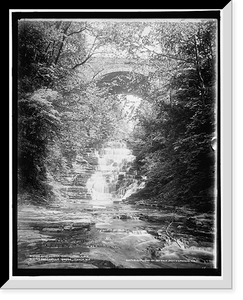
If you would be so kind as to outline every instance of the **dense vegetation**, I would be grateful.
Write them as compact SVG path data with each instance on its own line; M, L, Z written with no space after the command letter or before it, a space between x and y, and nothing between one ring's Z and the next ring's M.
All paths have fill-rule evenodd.
M118 112L113 107L117 99L104 93L102 89L98 88L91 82L84 82L78 68L90 59L97 44L91 45L88 53L85 47L85 38L83 32L87 30L93 31L84 23L62 22L20 21L18 25L18 171L19 190L42 196L50 195L51 189L46 179L58 176L62 172L71 168L73 162L78 154L82 154L85 148L96 147L110 136L116 125L115 119Z
M165 55L162 59L160 54L154 55L153 60L155 64L159 63L164 66L166 62L171 69L167 68L167 75L161 73L161 68L158 67L158 76L164 84L151 90L147 100L150 104L150 114L141 113L137 130L134 135L136 141L137 167L140 173L147 176L147 184L146 197L156 195L160 197L161 201L170 202L175 205L181 203L209 208L212 203L215 173L215 154L211 147L211 141L215 133L215 105L216 101L215 76L216 49L215 42L215 35L216 31L214 22L207 22L188 28L188 25L180 26L165 26L161 34L166 42L163 45Z
M137 156L135 165L140 175L146 176L146 195L158 196L165 201L172 201L176 204L183 200L189 202L196 196L202 196L206 199L214 185L215 168L214 153L211 148L211 140L215 133L216 76L215 72L216 54L216 25L215 21L181 22L155 22L150 24L142 22L132 23L121 22L93 23L59 21L47 22L20 21L18 28L18 85L19 183L20 190L36 191L45 197L51 191L47 183L48 176L55 177L63 170L70 168L77 155L81 155L85 149L98 147L107 140L119 136L118 132L127 131L121 117L121 97L116 96L109 87L98 88L94 80L86 82L80 68L88 62L96 52L111 47L113 54L127 57L140 62L142 57L153 70L147 78L146 92L141 95L143 100L134 117L136 125L132 133L124 138ZM87 33L95 37L92 43L88 46Z

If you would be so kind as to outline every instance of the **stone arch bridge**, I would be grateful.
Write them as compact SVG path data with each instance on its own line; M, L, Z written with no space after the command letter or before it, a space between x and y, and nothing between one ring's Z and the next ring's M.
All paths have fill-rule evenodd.
M85 63L82 67L82 72L85 81L96 81L99 86L106 84L112 83L113 87L110 89L114 93L128 93L132 91L134 94L141 95L141 89L146 90L149 84L148 77L155 72L155 68L150 65L148 60L144 59L138 59L134 60L125 58L113 57L93 57Z

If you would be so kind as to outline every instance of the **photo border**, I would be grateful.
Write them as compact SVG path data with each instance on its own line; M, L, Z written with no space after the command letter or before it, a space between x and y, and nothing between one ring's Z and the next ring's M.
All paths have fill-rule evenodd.
M10 252L9 279L2 287L7 289L18 288L55 288L104 289L119 289L123 288L128 289L198 289L202 288L213 289L228 289L232 288L232 68L231 64L232 58L232 2L229 2L220 12L221 21L220 22L220 81L221 85L220 96L221 101L220 108L220 147L221 151L220 155L221 167L221 216L220 221L222 235L221 240L221 252L222 271L220 276L201 276L197 277L191 276L155 276L138 276L74 276L37 276L33 277L21 276L14 276L12 270L12 243L13 221L10 213L9 230L9 238L10 242L9 247ZM9 206L9 212L13 211L11 200ZM11 27L11 14L15 10L10 10L10 29ZM10 183L10 200L12 195L12 186ZM10 52L13 45L10 37ZM10 83L12 83L11 73L10 75ZM11 135L11 121L10 123L10 137ZM10 102L10 115L12 108ZM157 11L168 12L163 10L155 10ZM172 12L178 12L175 8ZM10 171L12 166L10 161Z

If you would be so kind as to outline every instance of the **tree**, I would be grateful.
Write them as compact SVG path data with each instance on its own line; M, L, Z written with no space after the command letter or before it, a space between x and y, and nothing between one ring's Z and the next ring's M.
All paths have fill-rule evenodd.
M211 140L215 132L215 120L214 111L216 98L215 97L215 37L216 31L214 22L200 22L193 25L169 24L156 28L156 33L160 32L161 42L160 53L153 53L154 65L158 65L156 76L166 76L167 78L161 78L158 82L163 83L151 90L148 100L152 103L153 117L146 115L140 116L139 136L138 143L140 149L136 162L140 169L147 177L147 187L151 194L162 196L166 200L177 202L185 200L189 203L192 197L200 195L207 195L209 190L214 184L215 158L210 146ZM167 68L167 72L162 72L163 68Z
M101 142L106 140L113 130L116 116L113 109L115 98L110 95L103 89L98 88L91 83L83 82L83 77L80 69L94 54L96 50L102 43L102 37L99 30L96 30L84 22L54 21L20 21L18 29L18 77L19 81L18 92L18 122L19 186L21 190L37 191L43 195L49 191L46 181L48 173L54 176L65 170L72 168L72 163L78 154L82 155L87 147L96 147ZM89 45L84 31L89 31L95 36L93 42Z
M21 190L35 191L44 195L49 189L46 184L47 172L47 164L53 170L50 166L57 162L57 156L61 162L60 151L60 144L57 137L60 139L63 126L61 122L62 114L60 103L63 101L62 90L63 85L67 87L67 82L71 83L74 72L68 64L67 59L72 59L73 63L76 57L85 57L84 44L84 37L82 36L83 24L74 24L71 22L62 22L20 21L18 25L18 115L18 150L19 186ZM56 146L56 152L52 161L48 155Z
M60 128L60 114L53 108L52 101L59 97L58 93L51 90L45 90L41 89L36 91L33 95L19 100L19 113L21 116L18 121L18 135L19 133L18 145L19 186L21 190L35 190L44 195L47 191L45 182L46 178L46 161L48 153L48 146L53 143Z

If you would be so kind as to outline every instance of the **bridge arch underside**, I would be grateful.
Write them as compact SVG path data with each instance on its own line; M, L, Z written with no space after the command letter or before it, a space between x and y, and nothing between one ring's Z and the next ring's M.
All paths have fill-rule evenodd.
M130 94L143 98L149 90L150 86L148 79L148 78L149 77L139 73L126 71L113 71L115 72L108 73L104 75L97 80L97 86L101 88L107 87L109 93L114 94Z

